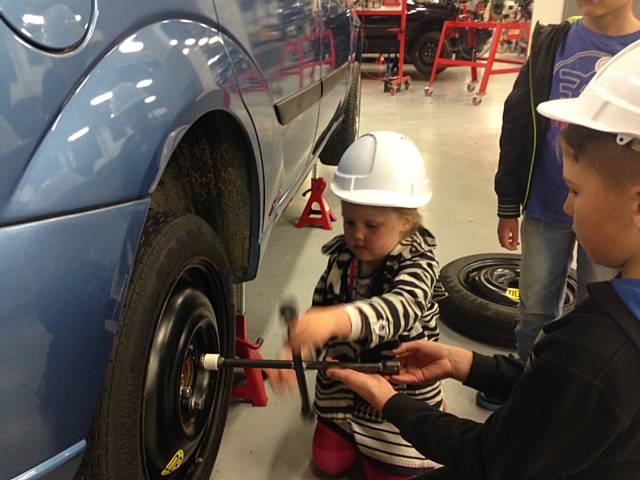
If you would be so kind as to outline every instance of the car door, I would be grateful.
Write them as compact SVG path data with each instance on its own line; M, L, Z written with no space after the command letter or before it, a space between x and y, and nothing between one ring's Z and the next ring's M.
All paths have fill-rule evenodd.
M321 94L322 71L320 61L322 57L317 0L214 0L220 23L230 30L238 42L249 53L263 75L271 94L276 112L282 141L283 162L282 185L285 190L296 184L309 161L315 138Z

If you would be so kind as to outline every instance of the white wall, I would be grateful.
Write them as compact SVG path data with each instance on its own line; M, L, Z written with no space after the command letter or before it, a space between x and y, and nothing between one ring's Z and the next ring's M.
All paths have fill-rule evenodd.
M534 3L532 26L538 21L543 24L558 23L571 16L580 15L575 0L535 0ZM640 18L640 0L634 0L633 5L633 9L637 17Z
M534 25L538 22L544 24L561 23L565 18L565 13L567 1L573 4L574 0L535 0L534 4L532 21L532 25Z
M575 0L568 0L566 3L566 18L575 15L579 15L579 11L576 5ZM633 5L633 10L636 16L640 18L640 0L634 0Z

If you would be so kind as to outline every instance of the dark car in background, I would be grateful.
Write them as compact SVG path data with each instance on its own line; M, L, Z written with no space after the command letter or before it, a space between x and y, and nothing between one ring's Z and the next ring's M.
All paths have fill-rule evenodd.
M460 2L453 0L407 0L407 21L405 58L407 63L413 63L417 71L426 76L430 75L436 57L441 31L445 21L456 19L460 13ZM392 30L399 27L399 17L386 15L361 16L363 36L363 53L380 54L397 53L399 45L396 33ZM450 58L455 54L457 58L470 59L474 49L469 46L465 30L460 32L456 35L448 38L443 47L442 56ZM492 34L492 30L479 30L477 36L476 51L481 51L487 44ZM477 16L473 10L470 15Z

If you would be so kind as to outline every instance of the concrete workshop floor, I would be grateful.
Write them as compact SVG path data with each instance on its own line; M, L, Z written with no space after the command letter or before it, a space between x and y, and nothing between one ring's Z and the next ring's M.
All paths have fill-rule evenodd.
M437 76L434 95L428 98L423 95L424 80L415 76L410 89L393 97L382 92L382 82L363 76L360 133L381 129L394 130L407 134L417 145L424 157L434 192L432 201L423 211L424 224L434 233L438 241L438 257L441 265L465 255L500 251L496 236L496 200L493 190L493 178L497 165L499 136L503 103L514 81L514 74L491 77L487 94L480 106L472 107L470 95L464 92L469 73L467 69L452 68ZM316 478L310 471L310 450L313 424L302 422L299 413L300 406L298 397L280 398L267 387L270 402L266 408L253 408L247 404L232 405L213 478L223 480L249 479L253 480L308 479ZM275 227L257 278L247 286L248 329L252 340L261 335L265 340L261 353L266 357L273 357L279 350L284 338L284 330L278 315L278 300L285 295L296 295L302 308L309 306L314 285L326 264L326 259L319 253L321 245L343 229L338 221L331 232L311 227L300 229L293 228L306 202L299 194ZM445 384L445 396L450 412L482 422L488 413L478 408L474 401L475 391L448 380ZM441 325L442 341L464 346L483 352L493 352L497 349L464 338ZM340 221L340 202L329 192L326 197ZM322 166L319 173L329 180L334 169ZM374 74L376 66L365 66L365 73ZM311 394L314 375L308 374Z

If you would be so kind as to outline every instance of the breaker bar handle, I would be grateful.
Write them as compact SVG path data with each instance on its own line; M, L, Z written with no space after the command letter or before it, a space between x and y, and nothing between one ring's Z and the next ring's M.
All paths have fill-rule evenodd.
M310 403L302 359L300 351L292 348L292 362L297 381L301 399L301 413L304 419L310 420L314 418ZM280 314L282 319L287 326L289 336L289 328L296 320L298 316L298 305L296 300L292 298L282 300L280 307Z
M294 362L290 360L225 358L218 354L205 354L200 356L200 362L203 368L207 370L218 371L224 368L254 368L277 369L294 369ZM399 373L400 369L400 362L395 360L391 360L374 363L340 362L314 361L302 361L303 370L322 370L330 368L352 369L353 370L366 373L376 373L386 375L394 375Z

